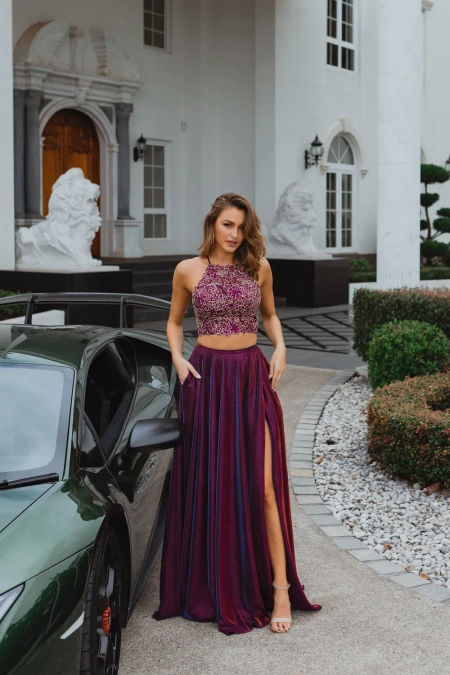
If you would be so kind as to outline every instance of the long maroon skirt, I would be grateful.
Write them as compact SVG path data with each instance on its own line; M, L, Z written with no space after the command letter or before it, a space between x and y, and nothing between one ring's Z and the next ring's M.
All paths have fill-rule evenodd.
M189 373L181 388L178 409L179 418L187 424L186 436L174 452L168 511L162 557L160 588L160 609L152 616L159 620L179 615L198 622L217 621L219 630L225 633L245 633L269 623L268 613L273 607L272 575L265 522L264 485L265 419L270 427L273 452L273 479L286 552L290 600L294 609L319 610L322 606L308 602L296 572L282 409L277 394L270 387L269 364L258 346L234 350L219 350L196 345L189 360L201 375L201 380Z

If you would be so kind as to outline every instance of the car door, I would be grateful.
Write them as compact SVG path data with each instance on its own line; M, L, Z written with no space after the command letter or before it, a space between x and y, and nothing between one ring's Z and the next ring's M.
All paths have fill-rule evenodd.
M141 454L131 466L120 467L120 463L113 458L109 465L109 469L125 499L132 539L132 557L133 579L140 572L148 551L152 532L158 512L160 501L171 459L172 450L160 450ZM170 352L148 342L128 338L117 346L122 348L122 358L128 359L136 373L136 387L132 407L120 440L114 452L115 458L126 448L132 429L139 420L168 417L174 415L174 404L170 391L170 380L172 373Z

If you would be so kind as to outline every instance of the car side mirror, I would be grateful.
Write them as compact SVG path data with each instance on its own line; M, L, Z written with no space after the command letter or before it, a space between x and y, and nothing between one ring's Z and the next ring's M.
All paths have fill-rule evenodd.
M181 441L185 434L185 425L179 420L175 418L150 419L148 420L140 420L134 425L125 448L116 458L116 464L119 471L127 471L132 470L139 456L143 454L171 448L177 445Z
M174 447L181 441L185 434L185 425L179 420L175 418L160 418L148 420L141 420L136 423L133 428L128 441L128 447L131 454L136 453L142 453L166 449Z

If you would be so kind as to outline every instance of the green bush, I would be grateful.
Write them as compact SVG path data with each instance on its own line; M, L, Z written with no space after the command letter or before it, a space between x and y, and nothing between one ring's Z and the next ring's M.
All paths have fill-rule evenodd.
M420 271L420 276L421 280L429 280L450 279L450 267L443 265L437 265L432 267L422 267Z
M403 380L407 377L412 377L435 373L446 369L449 363L449 341L443 332L436 326L421 321L408 320L404 321L393 321L380 326L373 334L369 347L369 361L368 376L373 388L378 388L397 380Z
M361 288L356 290L353 297L354 327L354 342L353 346L359 356L367 362L370 339L378 327L393 320L412 320L423 321L438 326L449 339L450 337L450 291L444 288L436 289L419 288L411 289L378 290Z
M0 306L0 320L6 320L17 317L25 315L26 309L26 305L22 304L17 304L19 305ZM2 298L22 294L19 292L14 292L2 290L0 288L0 298Z
M421 377L408 378L401 382L396 382L376 390L368 405L369 453L374 460L382 462L386 470L391 474L417 481L423 486L429 485L439 481L442 487L450 488L450 416L448 410L450 406L450 373L438 373Z
M376 279L376 270L373 270L369 262L366 258L358 258L349 260L350 276L350 283L360 282L375 281Z
M364 271L362 272L350 272L350 283L371 282L376 282L376 271Z

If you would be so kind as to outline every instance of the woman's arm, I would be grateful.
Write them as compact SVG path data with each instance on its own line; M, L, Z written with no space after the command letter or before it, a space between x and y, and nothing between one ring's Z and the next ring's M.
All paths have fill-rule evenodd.
M286 363L286 348L284 342L281 324L276 314L273 293L273 280L270 265L266 259L262 259L259 273L261 278L261 298L260 311L265 331L275 348L274 352L270 361L270 372L269 376L272 381L271 385L273 390L275 390L285 369Z
M187 282L189 277L187 268L188 266L188 261L181 261L175 269L173 279L171 305L166 331L173 362L178 374L181 383L183 383L190 370L196 377L200 378L199 374L188 360L184 359L182 354L183 344L183 318L190 301L191 295Z

